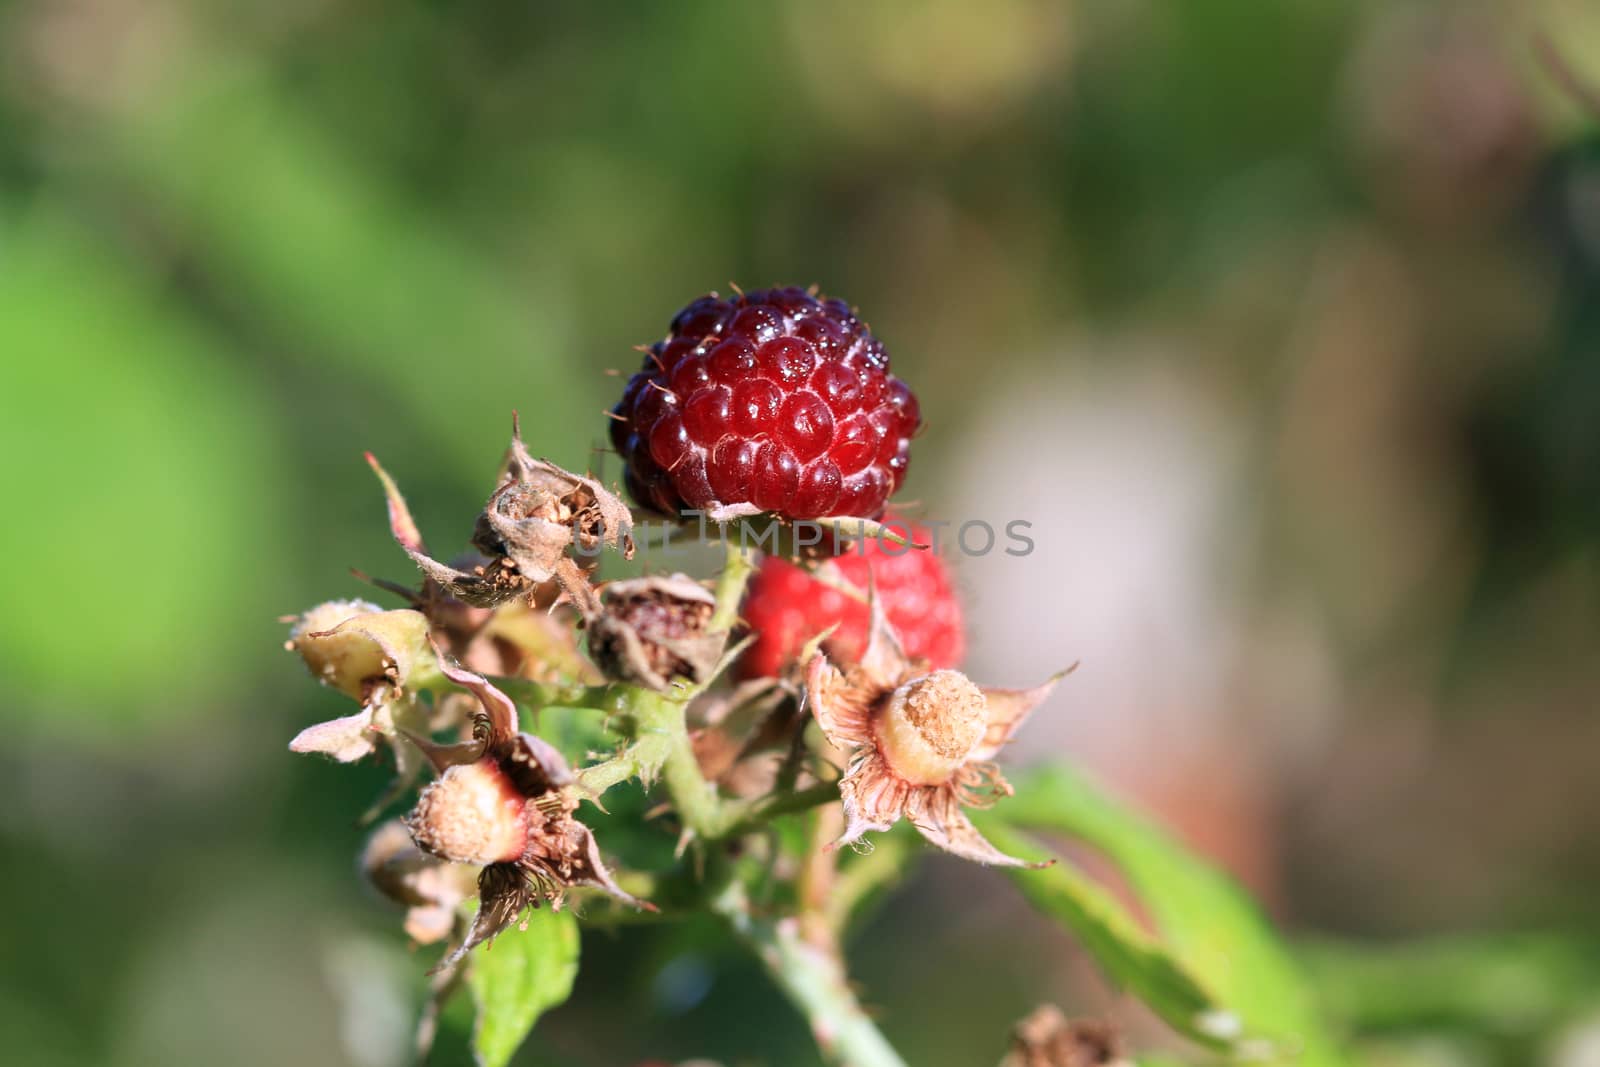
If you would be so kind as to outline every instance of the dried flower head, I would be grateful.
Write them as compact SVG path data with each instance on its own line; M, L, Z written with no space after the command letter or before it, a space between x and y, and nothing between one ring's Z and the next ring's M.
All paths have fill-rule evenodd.
M472 742L442 746L423 738L413 738L440 774L423 791L404 823L419 849L449 862L482 865L478 880L479 910L460 946L438 966L450 967L474 946L493 939L529 907L547 901L559 908L569 888L580 885L599 889L634 907L655 910L621 890L606 869L591 831L573 815L579 804L574 776L558 750L538 737L516 731L516 709L510 698L482 677L439 657L445 676L474 693L480 705Z
M1036 1009L1013 1027L1011 1048L999 1067L1131 1067L1131 1061L1123 1057L1120 1036L1113 1025L1096 1020L1068 1020L1056 1006L1045 1004Z
M1063 674L1029 690L982 688L954 670L929 671L927 663L907 658L875 602L868 646L860 661L841 673L820 651L810 659L807 675L808 701L827 739L850 755L840 789L847 826L837 845L856 841L869 831L885 831L904 816L927 840L948 852L985 864L1023 866L1024 862L997 851L975 828L962 809L988 806L1012 790L992 760L1028 715L1050 693Z
M286 648L300 654L311 674L325 685L339 690L362 704L358 713L308 727L289 744L293 752L326 754L341 762L353 762L372 753L380 736L392 741L403 774L409 767L408 744L400 741L396 730L419 728L421 710L413 699L415 692L443 681L438 662L430 642L427 618L413 610L384 611L364 601L329 601L294 618Z
M464 569L441 562L427 554L423 539L395 482L369 452L367 459L384 486L392 535L427 577L452 597L476 607L490 607L533 592L541 584L554 580L583 611L591 595L583 568L571 556L573 550L591 557L605 547L620 548L628 559L634 554L631 513L618 497L594 479L574 474L543 460L534 460L525 448L514 417L512 442L504 477L477 520L472 544L486 555L486 561Z
M612 582L601 588L601 611L587 621L590 655L607 677L661 691L668 689L675 677L697 684L712 678L726 643L726 632L710 633L706 629L716 607L715 597L699 583L681 573L666 577L649 577Z

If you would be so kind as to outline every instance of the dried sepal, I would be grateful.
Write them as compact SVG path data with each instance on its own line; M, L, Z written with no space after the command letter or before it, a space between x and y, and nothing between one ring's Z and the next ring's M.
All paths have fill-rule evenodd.
M1030 690L983 690L956 670L927 671L926 665L907 659L876 605L867 656L842 672L819 651L807 666L806 702L828 742L848 753L847 769L839 784L846 828L833 847L858 841L867 833L886 830L903 817L930 843L960 857L988 865L1022 866L1025 862L995 850L968 819L962 808L987 806L1012 790L990 758L1061 677Z
M286 647L300 655L312 675L323 684L335 688L364 705L387 702L395 693L431 686L439 679L437 663L429 638L429 621L419 612L408 609L386 611L364 601L334 601L319 605L295 619Z
M1015 689L988 687L982 689L988 708L988 723L982 741L972 752L973 759L990 760L1007 744L1031 712L1046 700L1059 682L1074 671L1079 666L1075 663L1039 685L1028 689Z
M306 727L290 743L291 752L326 755L340 762L353 762L375 753L380 739L387 739L393 747L400 781L410 782L421 763L400 734L419 726L424 713L415 700L416 689L434 686L442 679L436 657L429 643L427 619L413 610L384 611L362 601L334 601L319 606L296 618L286 647L300 654L312 676L362 703L360 712Z
M415 844L428 854L459 863L481 865L479 910L462 942L435 970L450 968L474 946L494 938L531 906L547 901L558 907L572 886L599 888L634 908L654 909L623 891L605 867L591 830L574 816L582 789L566 760L554 746L534 735L517 731L517 709L509 697L485 678L460 666L441 652L440 667L446 677L472 694L478 703L473 742L442 746L422 737L415 739L440 774L422 793L405 823Z
M620 549L628 559L634 555L631 513L621 500L596 480L569 472L543 459L533 459L522 442L519 426L514 418L512 443L505 478L481 513L473 538L474 545L492 557L510 559L524 576L538 583L557 577L557 565L572 549L591 557L607 547Z
M615 581L601 589L601 609L587 620L590 655L606 677L660 691L669 690L675 678L698 684L711 680L721 662L728 634L706 632L716 606L715 596L698 583L682 574Z
M395 482L369 452L366 457L384 488L392 536L430 581L449 596L476 607L491 607L534 592L543 583L557 581L565 593L582 607L588 585L584 569L570 557L574 549L590 557L607 547L621 549L629 559L634 553L631 514L619 498L594 479L572 473L528 454L514 419L512 443L504 478L491 496L476 522L473 543L486 557L464 568L439 561L428 554L417 526Z

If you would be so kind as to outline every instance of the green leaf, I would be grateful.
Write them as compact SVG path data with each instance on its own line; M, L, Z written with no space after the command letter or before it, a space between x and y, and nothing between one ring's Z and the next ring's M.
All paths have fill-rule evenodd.
M528 914L526 928L510 927L490 944L474 951L467 981L479 1009L472 1044L477 1061L483 1067L505 1067L544 1011L567 1000L577 974L580 944L577 922L571 910L555 911L543 907Z
M1059 864L1043 869L1009 868L1004 871L1038 910L1055 919L1075 935L1113 981L1132 992L1176 1030L1210 1047L1227 1048L1238 1034L1240 1024L1158 940L1148 933L1109 891L1071 866ZM972 813L981 831L999 850L1024 857L1039 854L1039 848L991 812Z
M1052 766L1021 780L1016 795L1004 806L1004 816L1012 825L1053 832L1093 847L1116 865L1152 919L1173 955L1217 1000L1242 1021L1245 1033L1268 1036L1278 1048L1276 1061L1304 1067L1336 1067L1347 1062L1327 1028L1309 985L1286 947L1248 895L1227 875L1187 850L1168 833L1108 797L1078 773Z

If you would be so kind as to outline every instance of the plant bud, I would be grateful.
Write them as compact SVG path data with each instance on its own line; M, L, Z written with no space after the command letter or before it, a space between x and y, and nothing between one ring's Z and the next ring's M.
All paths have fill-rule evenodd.
M428 639L429 623L420 612L409 609L386 611L363 601L331 601L308 610L293 625L287 647L301 656L313 676L326 685L338 689L364 705L379 702L396 691L429 685L439 679L437 660Z
M916 785L937 785L948 781L963 764L984 735L987 723L986 699L977 686L956 670L941 670L909 681L894 690L884 705L876 725L882 753L894 771L906 782Z
M482 865L520 860L526 846L528 834L527 800L499 765L489 757L473 763L452 766L421 792L417 804L405 821L415 843L426 852L451 861Z
M727 634L705 632L716 605L715 598L700 584L681 574L668 577L653 577L613 582L604 587L601 595L602 611L588 621L590 655L608 678L666 691L675 677L698 684L710 678L720 660Z

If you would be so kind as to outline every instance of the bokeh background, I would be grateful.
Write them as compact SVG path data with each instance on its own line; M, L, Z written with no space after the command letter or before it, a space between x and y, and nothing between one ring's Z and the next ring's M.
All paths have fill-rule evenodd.
M1374 1064L1470 1066L1600 1063L1600 38L1593 4L1143 0L460 5L346 0L10 0L0 5L0 590L0 726L0 1060L32 1064L401 1064L423 964L353 874L358 815L384 778L288 755L287 738L342 706L282 651L281 615L362 590L347 568L409 580L360 452L372 448L397 475L436 545L465 541L518 409L535 449L570 467L596 462L615 379L689 298L710 288L814 282L860 306L928 414L903 496L915 514L1034 523L1035 554L960 562L973 623L972 673L1011 684L1083 660L1012 756L1077 760L1241 875L1298 941L1328 1003ZM852 960L887 1033L918 1064L993 1063L1011 1022L1043 1000L1154 1030L1092 977L1081 952L985 872L933 859L859 934ZM613 1064L704 1055L736 1063L811 1064L809 1038L755 970L685 933L590 934L575 999L542 1022L526 1064Z

